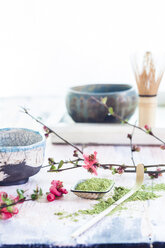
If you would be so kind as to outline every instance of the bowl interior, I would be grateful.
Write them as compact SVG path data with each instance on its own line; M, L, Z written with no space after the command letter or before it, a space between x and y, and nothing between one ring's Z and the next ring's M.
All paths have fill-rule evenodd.
M131 85L125 84L92 84L94 85L90 84L92 85L86 85L73 87L70 89L74 92L81 93L92 93L99 94L119 92L130 90L132 87Z
M20 146L28 146L39 142L42 141L42 136L37 132L31 130L25 129L13 128L9 129L11 128L7 129L1 129L0 132L0 146L3 147Z

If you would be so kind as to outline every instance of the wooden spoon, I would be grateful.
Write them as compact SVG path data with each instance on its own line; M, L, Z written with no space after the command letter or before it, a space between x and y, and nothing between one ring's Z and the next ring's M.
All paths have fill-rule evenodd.
M71 236L72 238L76 238L80 235L86 231L95 224L108 214L119 205L122 203L137 191L141 186L143 182L144 176L144 168L143 164L138 164L136 168L136 182L133 188L126 194L120 199L113 204L105 210L92 219L84 225L74 232Z

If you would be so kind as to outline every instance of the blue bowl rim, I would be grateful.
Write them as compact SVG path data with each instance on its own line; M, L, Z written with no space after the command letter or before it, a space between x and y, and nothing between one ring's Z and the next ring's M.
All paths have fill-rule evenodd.
M15 127L11 128L4 128L0 129L0 133L2 131L6 131L11 130L13 129L30 131L31 132L41 136L42 140L33 144L25 146L0 146L0 152L15 152L29 150L36 149L34 148L45 146L46 139L45 138L44 134L43 134L38 131L32 130L33 129L24 128L20 128Z
M98 83L91 84L93 83L89 84L86 84L82 85L82 84L70 87L68 90L68 93L72 93L80 95L93 95L100 96L98 95L104 96L118 94L123 94L121 93L125 94L127 92L136 90L135 89L135 87L131 84L126 83L122 84L114 83L102 83L104 84ZM130 87L130 88L123 90L119 91L107 92L98 92L100 93L92 92L86 92L78 91L74 88L80 87L93 86L111 86L109 85L114 86L126 86Z

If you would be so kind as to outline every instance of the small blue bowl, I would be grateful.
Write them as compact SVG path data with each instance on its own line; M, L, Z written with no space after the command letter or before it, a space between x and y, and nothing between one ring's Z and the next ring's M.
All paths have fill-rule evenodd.
M45 137L38 132L33 130L22 128L6 128L4 129L0 129L0 186L5 186L21 184L26 183L30 177L38 173L42 165L44 160L45 146Z
M91 84L89 85L76 86L69 89L66 98L66 106L68 113L72 118L76 122L85 122L102 123L106 122L113 123L119 123L120 121L112 116L108 116L106 108L97 102L91 97L95 97L98 101L99 100L104 97L107 97L107 105L113 108L114 112L124 119L129 119L133 114L136 108L137 104L137 94L135 90L131 85L127 84Z

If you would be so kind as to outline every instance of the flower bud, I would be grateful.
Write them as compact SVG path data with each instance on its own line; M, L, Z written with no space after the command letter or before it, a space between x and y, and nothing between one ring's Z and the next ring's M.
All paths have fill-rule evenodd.
M60 192L59 192L55 186L51 186L49 190L50 190L50 193L54 194L54 195L59 197L63 194Z
M48 138L49 137L49 133L45 133L45 138Z
M144 127L148 132L150 129L151 128L147 125L145 125Z
M55 200L55 195L51 193L50 192L47 196L47 200L50 202Z
M165 150L165 145L161 145L160 148L163 150Z
M132 152L136 152L134 151L139 152L140 152L140 147L135 145L133 145L132 148Z
M78 157L78 151L76 150L74 150L73 155L74 157Z
M131 134L127 134L127 138L129 138L131 140L132 139L132 135Z

